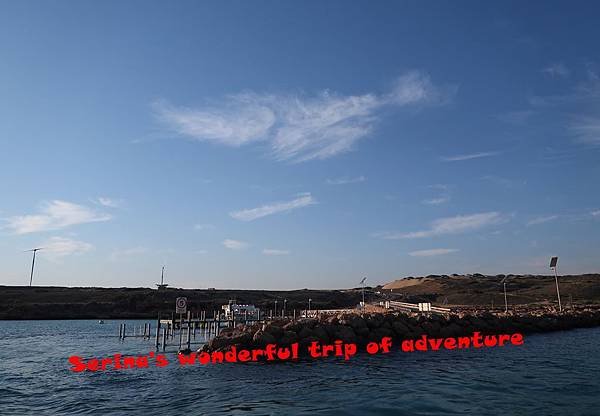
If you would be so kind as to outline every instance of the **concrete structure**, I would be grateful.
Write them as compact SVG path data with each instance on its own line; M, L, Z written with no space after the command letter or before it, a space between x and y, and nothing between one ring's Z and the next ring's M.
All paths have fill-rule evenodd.
M224 311L225 319L230 319L233 313L236 319L246 316L254 319L258 314L258 309L254 305L246 304L237 304L235 300L230 300L227 305L222 305L222 310Z

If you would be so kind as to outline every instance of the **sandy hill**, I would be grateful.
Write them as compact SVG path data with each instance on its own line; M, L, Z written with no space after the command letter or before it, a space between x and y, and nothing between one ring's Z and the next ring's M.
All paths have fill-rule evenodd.
M433 275L422 277L409 277L396 280L382 286L382 291L390 296L411 301L428 301L453 305L489 305L493 303L499 305L504 303L502 281L505 275L491 276L477 274L473 275ZM534 303L552 301L556 300L556 289L554 276L512 275L507 275L507 290L510 303L517 304ZM563 303L600 303L600 274L585 274L559 276L559 283Z

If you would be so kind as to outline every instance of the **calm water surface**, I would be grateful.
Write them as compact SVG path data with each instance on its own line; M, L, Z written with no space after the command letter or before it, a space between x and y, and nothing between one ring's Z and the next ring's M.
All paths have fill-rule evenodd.
M273 365L255 364L226 364L180 368L173 353L169 355L170 365L166 367L117 371L73 373L67 360L68 356L103 357L117 353L142 355L153 349L153 342L130 338L122 342L117 338L119 321L107 321L103 326L94 321L1 321L0 326L0 414L4 416L38 414L184 415L220 414L243 415L260 414L295 415L301 414L398 415L476 414L481 415L600 415L600 328L568 331L526 337L524 346L492 349L389 354L381 356L358 355L348 362L333 359Z

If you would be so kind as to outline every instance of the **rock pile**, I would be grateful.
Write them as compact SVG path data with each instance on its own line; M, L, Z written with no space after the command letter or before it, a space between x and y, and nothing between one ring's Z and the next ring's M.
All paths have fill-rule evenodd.
M304 347L315 341L322 344L331 343L337 340L364 345L371 341L378 341L385 337L391 337L396 340L415 339L423 335L440 338L466 336L476 331L490 335L502 333L535 333L586 327L600 326L600 309L584 308L579 310L557 313L546 310L531 311L524 314L494 314L486 312L459 313L444 315L391 312L387 313L355 314L342 314L295 320L282 320L270 322L265 324L239 325L233 328L226 328L216 337L202 347L200 351L227 351L232 345L241 348L262 348L268 344L287 346L297 342Z

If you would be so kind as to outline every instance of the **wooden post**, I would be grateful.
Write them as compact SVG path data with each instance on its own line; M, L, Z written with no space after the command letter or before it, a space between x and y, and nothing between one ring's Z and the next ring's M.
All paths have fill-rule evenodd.
M126 325L127 324L123 323L123 334L122 338L124 341L126 334Z
M191 344L191 315L190 311L188 311L187 322L187 347L189 351Z
M163 331L162 350L165 351L167 339L167 333L168 327L163 327Z
M235 312L232 308L230 312L231 318L231 325L230 325L231 327L235 327Z
M159 346L160 328L160 312L159 312L157 320L156 337L155 344L157 351Z
M171 316L171 322L170 327L171 333L170 331L171 339L173 339L174 335L174 325L175 321L174 314L172 311Z

